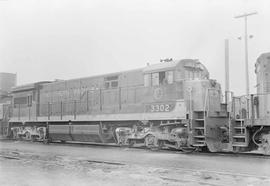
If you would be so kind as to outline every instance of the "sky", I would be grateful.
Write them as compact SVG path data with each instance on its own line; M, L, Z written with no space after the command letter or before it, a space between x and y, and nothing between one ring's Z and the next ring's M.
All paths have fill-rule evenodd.
M233 17L248 12L258 11L258 15L248 17L248 34L255 36L249 41L249 63L250 85L251 92L255 92L256 80L254 64L261 53L270 52L270 0L150 0L79 0L0 0L0 72L17 73L18 85L46 80L78 78L144 67L147 63L154 64L165 58L182 59L198 59L206 66L210 73L210 77L217 80L222 86L224 91L225 76L224 67L224 40L229 38L230 46L230 88L236 95L245 94L245 81L244 40L237 39L244 36L244 20Z

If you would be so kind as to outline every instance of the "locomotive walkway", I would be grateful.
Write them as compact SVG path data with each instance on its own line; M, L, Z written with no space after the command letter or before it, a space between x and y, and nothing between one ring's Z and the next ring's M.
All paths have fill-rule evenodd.
M270 185L270 159L245 157L217 156L185 154L181 154L174 152L169 153L138 149L121 148L97 146L74 146L59 144L54 144L46 145L38 143L33 143L17 141L0 141L0 181L0 185L16 185L18 181L23 181L24 185L48 185L46 183L60 185L76 185L79 183L74 180L80 179L80 185L182 185ZM27 179L20 178L24 175Z

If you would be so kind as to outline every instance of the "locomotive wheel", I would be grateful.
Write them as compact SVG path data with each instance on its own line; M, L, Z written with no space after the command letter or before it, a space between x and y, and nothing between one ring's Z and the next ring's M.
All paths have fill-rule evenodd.
M136 141L134 140L128 140L128 145L129 147L133 147L134 145L135 143L136 145Z
M20 140L24 140L23 135L19 134L18 133L15 139Z
M145 145L147 148L151 148L156 146L156 137L154 135L150 134L146 136L145 139Z
M175 144L175 149L179 150L180 148L181 150L181 142L180 141L176 141Z
M37 137L34 135L31 136L31 141L33 142L37 141Z
M45 144L49 144L49 140L48 139L44 139L43 142Z
M160 139L157 143L158 149L162 149L164 146L164 144L165 142L161 140Z
M264 154L266 155L270 155L270 134L262 136L262 142L261 146Z
M25 139L27 140L31 140L31 136L30 132L26 132L25 135Z
M49 138L50 139L46 138L43 140L44 145L45 144L49 144L49 143L53 141Z
M185 147L181 148L181 151L187 153L191 153L197 150L197 148L188 147Z
M12 138L14 139L18 139L19 138L17 133L14 129L12 132Z
M120 146L124 146L126 144L126 140L125 137L121 136L119 136L119 137L118 141L119 139L118 144Z

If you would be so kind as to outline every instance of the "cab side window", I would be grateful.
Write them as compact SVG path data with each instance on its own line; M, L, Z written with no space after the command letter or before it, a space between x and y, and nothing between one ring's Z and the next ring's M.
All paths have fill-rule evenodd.
M174 77L173 76L173 71L160 71L162 72L157 72L149 74L145 74L144 77L144 86L146 87L151 86L155 86L168 84L172 84L173 82Z
M144 77L144 86L147 87L151 86L151 74L145 74Z
M167 80L165 71L161 72L159 72L159 84L167 84Z
M159 85L159 73L152 73L152 86L156 86Z
M32 95L28 95L30 96L27 96L27 103L28 107L31 107L32 105L32 100L33 102Z
M28 97L15 97L13 100L14 108L22 107L26 107L28 104Z
M168 84L172 84L173 82L173 71L167 71L166 74Z
M117 88L118 86L118 75L114 75L116 76L109 76L104 78L104 83L105 89L113 88Z

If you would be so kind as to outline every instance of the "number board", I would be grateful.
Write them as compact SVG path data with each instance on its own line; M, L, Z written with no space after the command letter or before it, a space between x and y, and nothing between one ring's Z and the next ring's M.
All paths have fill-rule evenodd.
M176 104L170 103L155 103L151 104L146 104L145 107L145 111L148 112L170 112L174 109L175 105Z

